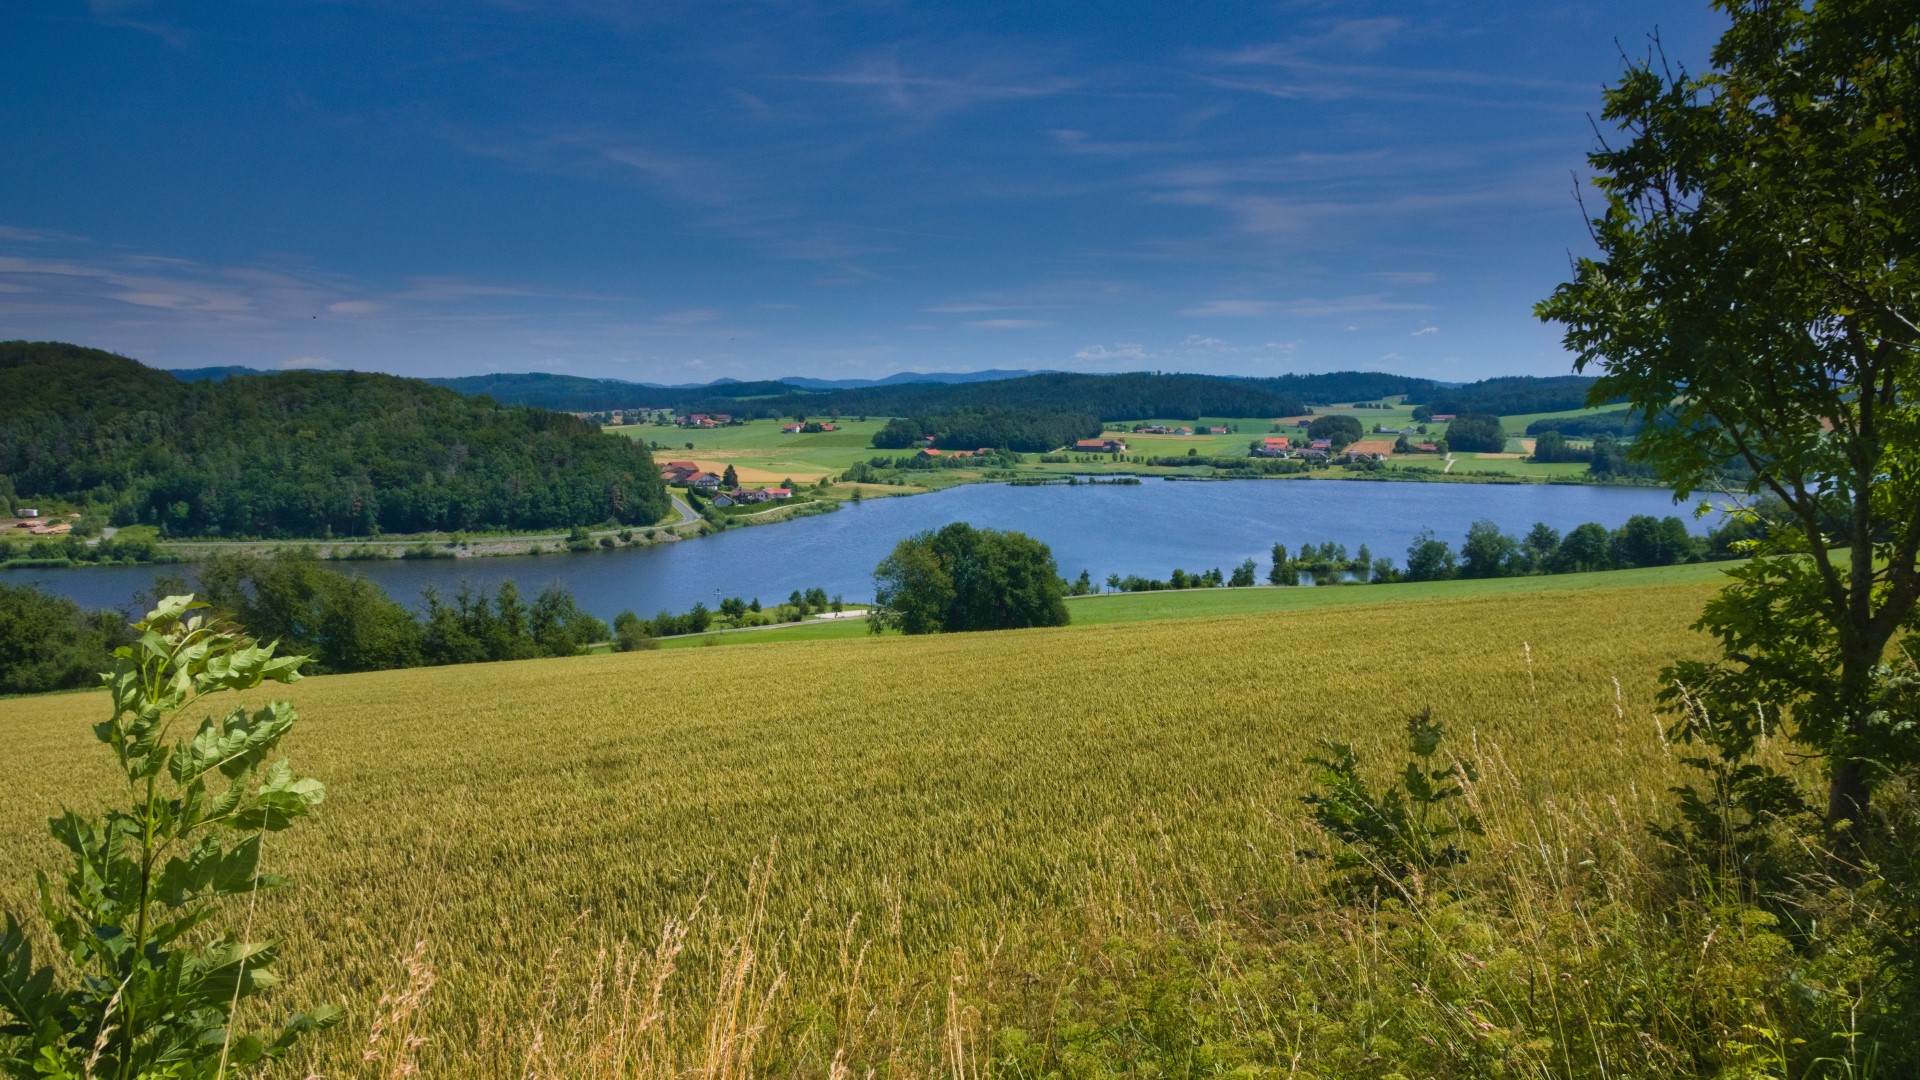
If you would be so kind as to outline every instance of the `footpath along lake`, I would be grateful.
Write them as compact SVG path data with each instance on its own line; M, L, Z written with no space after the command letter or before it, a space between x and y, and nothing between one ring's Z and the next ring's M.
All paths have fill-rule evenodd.
M731 596L774 602L795 589L818 587L851 601L871 599L873 568L901 538L955 521L1028 533L1051 545L1063 575L1167 577L1173 569L1227 571L1251 556L1259 563L1263 582L1271 548L1332 541L1404 564L1407 547L1424 527L1457 549L1471 523L1487 518L1517 537L1541 521L1563 532L1587 521L1614 528L1635 514L1678 515L1697 533L1712 525L1657 489L1553 485L1509 485L1325 481L1168 482L1151 478L1139 485L1019 487L977 483L926 495L868 500L831 513L658 546L591 553L413 561L338 562L329 566L364 575L397 599L418 608L426 585L449 595L464 581L488 590L511 578L528 598L552 582L571 590L583 608L605 619L627 609L646 616ZM192 565L0 570L0 583L36 584L90 608L125 608L160 575L192 576Z

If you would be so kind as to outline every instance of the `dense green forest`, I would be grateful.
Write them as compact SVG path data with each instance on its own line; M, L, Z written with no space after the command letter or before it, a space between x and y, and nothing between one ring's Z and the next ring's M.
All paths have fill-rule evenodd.
M1504 416L1582 408L1588 406L1588 395L1597 380L1591 377L1569 375L1556 377L1499 377L1455 387L1433 385L1410 394L1409 403L1427 406L1429 413L1452 414L1476 413Z
M1154 418L1245 417L1295 415L1307 406L1376 400L1401 395L1436 412L1477 412L1506 415L1582 407L1594 379L1583 377L1504 377L1451 386L1428 379L1375 372L1343 371L1258 378L1151 373L1093 374L1051 373L967 383L925 382L838 389L801 386L792 381L719 382L699 387L651 387L629 382L539 373L505 374L427 380L463 393L490 396L501 402L582 411L645 407L766 417L796 414L911 415L985 407L1074 409L1092 412L1105 422Z
M1046 453L1081 438L1093 438L1101 433L1101 421L1089 412L1040 409L1008 409L980 408L891 419L872 439L873 447L885 449L903 449L913 446L917 440L931 435L938 447L946 449L1001 449L1030 453Z
M154 524L171 536L268 537L360 536L421 531L547 529L607 521L647 525L667 513L667 496L647 450L636 441L607 435L572 416L465 396L412 379L350 372L291 372L187 383L116 354L59 343L0 342L0 468L20 500L53 499L106 510L115 524Z
M1215 376L1172 374L1093 375L1056 373L965 384L918 383L813 393L796 390L778 397L696 399L673 405L683 411L725 411L744 416L830 415L909 416L983 409L1039 409L1093 414L1100 421L1136 420L1154 417L1196 419L1201 416L1256 417L1296 414L1305 408L1299 400L1244 380ZM723 388L731 394L741 383Z

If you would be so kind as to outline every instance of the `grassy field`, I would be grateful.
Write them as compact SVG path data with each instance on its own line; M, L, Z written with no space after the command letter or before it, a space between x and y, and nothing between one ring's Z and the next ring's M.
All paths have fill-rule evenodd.
M983 1076L990 1055L1004 1074L1217 1071L1352 1075L1482 1075L1408 1041L1450 1016L1412 987L1481 976L1457 958L1581 971L1552 1009L1608 1010L1607 952L1593 946L1593 916L1553 892L1618 867L1675 772L1648 706L1660 664L1707 648L1687 626L1713 587L1691 571L1640 574L1633 589L1547 578L1570 588L1525 593L1520 583L1424 594L1416 642L1401 603L1351 603L1333 625L1304 623L1290 604L1390 597L1391 589L1280 589L1079 600L1080 628L925 638L779 642L697 666L675 651L313 678L286 690L304 716L288 751L330 790L316 824L292 831L267 858L296 882L261 901L259 928L285 937L287 985L273 1004L343 999L351 1018L286 1075L358 1075L377 1013L390 1021L374 1056L394 1054L395 1027L430 1039L413 1051L428 1075L922 1075ZM1402 717L1429 704L1456 734L1454 750L1481 760L1489 850L1473 865L1496 881L1540 883L1524 923L1510 891L1486 912L1453 911L1420 959L1378 935L1430 932L1325 912L1299 801L1315 736L1350 740L1383 769L1395 767ZM0 906L20 912L32 904L31 872L56 862L43 822L63 804L89 807L105 792L106 756L87 732L105 704L97 693L0 701ZM1515 1037L1500 1053L1513 1075L1546 1075L1556 1056L1527 1040L1557 1022L1545 1001L1521 995L1475 1006ZM1620 1075L1660 1075L1645 1066L1668 1033L1663 1020L1643 1034L1631 1023L1567 1037L1603 1041ZM437 979L417 1016L379 998L424 986L429 968ZM1213 606L1207 617L1136 622L1179 605Z
M780 429L790 418L774 420L753 420L739 425L710 429L688 429L639 424L605 429L647 443L660 442L666 449L655 451L656 460L693 460L711 471L720 472L731 463L745 483L776 483L789 477L804 484L839 472L880 452L871 447L871 438L885 423L884 417L862 421L852 418L836 422L836 431L807 434L785 434Z
M1134 593L1111 593L1067 599L1074 626L1080 626L1263 613L1302 612L1354 606L1550 592L1643 588L1651 585L1723 584L1726 563L1703 563L1677 566L1571 574L1430 582L1407 582L1385 585L1311 587L1171 590ZM864 620L839 620L775 628L682 636L658 642L663 649L794 641L840 640L870 636Z
M743 483L775 483L788 478L807 484L879 454L899 454L870 447L871 437L885 422L883 418L845 420L834 433L788 434L779 430L786 420L755 420L743 425L704 430L637 425L607 429L633 438L667 447L655 453L660 460L692 460L716 473L733 464ZM1196 421L1158 417L1136 423L1203 429L1214 425L1239 429L1225 435L1164 435L1131 433L1136 421L1120 425L1131 454L1156 456L1245 457L1249 440L1279 431L1297 437L1303 435L1291 418L1203 418ZM1576 464L1538 464L1516 457L1456 454L1452 472L1464 474L1503 474L1534 480L1583 475L1586 467ZM1352 415L1360 421L1369 439L1376 424L1395 429L1413 425L1411 407L1395 402L1385 409L1359 409L1348 403L1317 407L1316 414ZM1076 472L1135 472L1142 467L1093 455L1065 466L1040 463L1035 454L1022 470L1053 475L1066 467ZM917 492L980 479L980 473L968 470L939 470L914 475ZM1597 410L1568 410L1506 418L1510 450L1521 454L1531 449L1518 438L1528 422L1542 417L1579 415ZM1390 467L1443 468L1444 460L1430 454L1391 460ZM1429 439L1445 436L1446 424L1429 424ZM906 493L896 486L865 491L866 495ZM828 493L843 499L851 490Z

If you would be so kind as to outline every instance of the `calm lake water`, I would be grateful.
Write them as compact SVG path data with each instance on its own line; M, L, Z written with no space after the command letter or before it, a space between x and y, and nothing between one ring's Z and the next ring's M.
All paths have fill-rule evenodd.
M422 588L432 584L448 594L463 580L486 589L512 578L528 596L552 582L569 588L584 609L606 619L629 608L645 616L735 595L772 602L815 585L854 602L872 597L871 571L900 538L955 521L1028 533L1051 545L1063 576L1074 577L1085 568L1098 582L1111 573L1164 578L1176 567L1191 571L1233 567L1251 556L1266 572L1271 546L1335 541L1404 563L1407 546L1424 527L1457 547L1471 522L1487 518L1517 536L1541 520L1563 532L1589 520L1614 528L1634 514L1679 515L1697 532L1713 521L1696 522L1663 491L1641 488L1320 481L1169 482L1152 478L1137 486L1016 487L980 484L927 495L870 500L832 513L659 546L574 555L331 564L377 582L397 599L418 607ZM173 566L0 570L0 580L15 585L35 583L91 608L124 608L160 574L191 574L191 564Z

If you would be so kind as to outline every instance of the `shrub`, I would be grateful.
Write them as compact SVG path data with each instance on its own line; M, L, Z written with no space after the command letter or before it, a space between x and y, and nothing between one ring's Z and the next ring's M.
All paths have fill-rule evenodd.
M73 858L58 894L41 878L42 914L66 956L58 971L34 962L32 941L13 914L0 937L0 1010L12 1021L0 1030L0 1068L19 1076L214 1077L281 1057L301 1036L332 1023L340 1015L330 1007L293 1015L270 1035L236 1035L230 1025L236 1006L274 986L275 944L251 939L247 927L204 934L223 902L284 883L262 869L262 841L306 815L324 794L319 781L295 777L285 760L264 764L298 718L290 704L278 700L251 714L238 705L219 723L207 717L189 739L169 739L176 717L208 695L298 680L302 656L277 657L232 626L189 614L207 606L190 596L168 596L135 627L136 643L116 649L112 671L105 678L113 714L93 731L115 753L130 802L96 820L68 810L49 827Z

